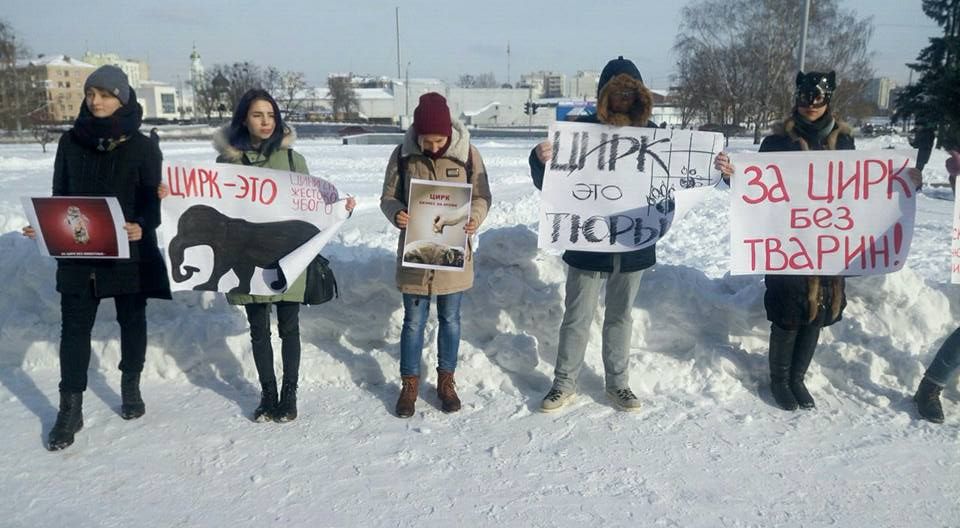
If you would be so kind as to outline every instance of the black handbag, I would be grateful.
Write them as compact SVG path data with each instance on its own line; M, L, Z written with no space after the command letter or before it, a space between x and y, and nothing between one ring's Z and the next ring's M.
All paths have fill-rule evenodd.
M338 286L332 270L329 265L329 261L321 255L318 254L308 266L306 270L306 283L302 305L316 305L325 303L339 296Z

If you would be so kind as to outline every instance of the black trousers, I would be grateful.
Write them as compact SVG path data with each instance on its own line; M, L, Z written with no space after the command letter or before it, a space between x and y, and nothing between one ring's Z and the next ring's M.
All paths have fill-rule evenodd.
M82 392L87 388L88 372L91 354L91 334L100 300L88 293L79 295L69 294L61 294L61 336L59 353L61 379L59 387L61 392ZM133 373L141 372L144 365L147 341L146 322L146 297L141 294L114 296L117 321L120 325L121 345L121 358L119 369L124 372Z
M283 380L285 384L297 386L301 351L299 328L299 303L282 301L275 303L257 303L244 305L250 327L250 332L253 355L259 378L262 385L277 383L273 367L273 351L271 343L270 322L271 306L276 305L279 335L282 341L281 352L283 367Z

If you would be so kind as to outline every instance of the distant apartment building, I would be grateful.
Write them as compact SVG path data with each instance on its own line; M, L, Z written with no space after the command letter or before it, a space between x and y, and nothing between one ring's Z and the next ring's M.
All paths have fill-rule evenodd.
M577 100L590 100L596 98L599 79L599 72L593 71L578 71L575 75L569 78L566 93L569 98Z
M109 64L117 66L127 75L130 86L137 90L140 88L142 81L149 80L149 67L146 62L140 61L133 59L123 59L119 55L112 53L92 53L88 51L83 57L82 60L97 67Z
M864 96L867 101L876 105L879 110L889 110L892 105L890 94L896 87L896 83L892 80L888 78L874 78L869 81L865 90Z
M518 87L525 88L533 88L532 96L536 98L560 98L565 96L566 84L566 75L555 72L539 71L521 75Z
M17 61L17 69L26 77L30 79L30 83L43 93L41 100L45 101L35 111L45 113L50 120L57 122L71 122L78 114L84 99L83 86L87 78L95 69L94 65L63 55L41 56L34 59Z
M516 85L517 88L527 90L530 98L539 98L543 97L544 89L544 81L542 77L532 74L524 74L520 76L520 80Z

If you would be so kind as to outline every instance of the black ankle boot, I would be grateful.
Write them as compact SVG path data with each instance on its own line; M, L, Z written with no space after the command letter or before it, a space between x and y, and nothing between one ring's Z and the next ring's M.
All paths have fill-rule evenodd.
M297 384L284 381L280 397L280 400L275 413L274 419L278 422L288 422L296 419L298 415L297 408Z
M793 354L794 344L796 339L797 331L784 329L772 324L769 348L769 364L772 395L777 405L784 410L793 411L798 408L798 403L791 388L789 383Z
M60 392L60 406L56 421L48 437L48 449L51 451L61 450L71 445L74 441L74 434L82 429L83 425L82 410L82 392L78 393L70 393Z
M275 381L270 381L266 382L262 382L261 400L259 405L255 410L253 416L254 421L259 422L264 422L272 420L276 411L278 397L276 383Z
M922 380L914 397L918 412L922 418L931 422L939 424L944 422L944 416L940 400L940 395L942 387L931 381L925 376Z
M139 418L145 414L145 405L142 399L140 391L140 373L131 373L123 372L121 378L121 395L122 399L121 414L122 418L127 420Z

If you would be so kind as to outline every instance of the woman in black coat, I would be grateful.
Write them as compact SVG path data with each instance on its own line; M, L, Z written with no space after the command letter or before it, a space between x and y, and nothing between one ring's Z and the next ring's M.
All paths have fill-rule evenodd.
M821 329L840 320L846 304L844 276L818 276L766 275L765 280L766 289L764 300L768 320L772 323L769 347L769 363L772 394L778 406L785 410L814 409L815 403L804 383L804 378L815 352ZM849 126L835 119L829 107L831 97L836 87L835 73L798 72L796 79L795 105L792 113L773 134L765 138L759 147L760 152L802 151L807 150L855 150L855 143ZM922 179L919 170L911 169L909 175L918 187Z
M810 409L815 408L815 402L805 386L804 377L815 351L821 329L840 320L846 303L844 276L811 276L767 275L764 302L771 329L769 349L769 363L772 393L777 404L785 410ZM759 152L818 150L854 150L855 145L850 128L844 123L836 121L829 109L830 99L836 85L835 73L798 72L796 79L796 103L792 114L775 133L763 139Z
M160 223L159 199L156 192L161 179L161 154L157 144L139 132L143 111L122 70L108 65L93 71L84 84L85 100L73 127L60 138L55 160L52 195L57 196L112 196L118 198L123 214L130 247L130 259L59 259L56 277L57 290L61 295L60 385L60 407L56 422L49 435L49 450L60 450L73 443L75 433L82 428L82 395L87 385L87 374L91 353L91 333L100 299L113 297L121 333L121 414L124 419L138 418L144 414L145 408L139 389L140 374L144 364L146 348L146 299L150 297L170 299L170 291L166 272L157 244L155 229ZM35 232L28 226L23 233L33 239Z

